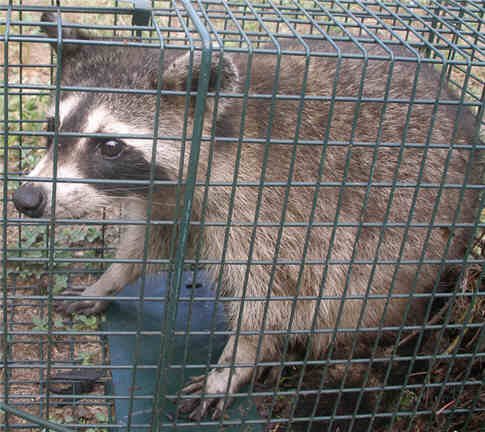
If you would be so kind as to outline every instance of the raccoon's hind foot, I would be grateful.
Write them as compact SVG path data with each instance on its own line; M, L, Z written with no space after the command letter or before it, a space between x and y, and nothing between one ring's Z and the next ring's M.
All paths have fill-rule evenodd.
M56 302L55 307L56 311L65 315L81 314L86 315L93 315L102 313L106 309L109 304L109 301L103 300L77 300L73 301L67 300L60 300ZM72 288L62 292L62 296L96 296L96 293L92 293L89 286L88 288Z
M180 394L183 397L178 399L178 411L183 414L188 414L191 420L198 421L212 411L212 419L219 419L224 414L225 408L233 401L233 396L242 386L250 381L252 374L256 372L253 367L237 367L236 365L256 364L256 346L253 336L240 336L236 342L236 336L231 336L226 344L218 362L222 366L211 370L208 375L193 378L189 384L183 388ZM193 396L188 398L183 396Z
M231 403L233 398L227 394L227 380L230 369L217 369L212 371L207 375L192 377L188 385L181 390L180 396L194 396L190 398L179 398L177 401L177 409L180 414L188 415L189 419L197 422L212 412L211 418L216 421L221 417L225 407L227 408Z

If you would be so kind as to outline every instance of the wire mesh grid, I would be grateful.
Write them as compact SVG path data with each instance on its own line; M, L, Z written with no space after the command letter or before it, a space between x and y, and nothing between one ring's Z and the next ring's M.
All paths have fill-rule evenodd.
M128 2L83 2L11 1L0 6L2 73L3 198L2 203L2 360L0 430L251 430L284 431L391 430L424 431L481 430L484 418L483 360L485 356L482 222L470 208L483 189L480 166L485 72L482 3L470 1L225 1L137 2L135 11ZM78 300L113 300L119 288L139 276L141 280L137 294L116 296L118 304L135 305L134 328L111 329L102 314L91 316ZM11 198L30 171L29 182L44 190L42 212L29 219L17 212ZM134 339L130 361L115 364L107 340L112 336ZM216 309L202 316L209 326L197 328L196 304L225 306L229 325L215 329ZM146 294L148 274L161 271L168 275L163 295ZM208 268L214 288L207 294L183 290L187 273L194 288ZM160 305L159 329L142 327L146 304ZM119 370L128 372L129 387L114 393L112 379ZM148 401L151 415L142 422L136 415L137 401ZM223 403L204 414L199 398L212 402L213 392ZM99 287L98 279L112 283L81 298L76 288ZM205 343L204 355L193 361L194 337ZM155 346L156 361L142 357L146 339ZM183 391L184 381L204 373L202 381L191 381L199 392ZM145 391L139 377L148 370L153 385ZM189 306L182 326L175 326L183 304ZM229 340L221 358L215 337ZM230 410L228 402L233 399L240 410ZM176 390L170 385L174 374L179 382ZM464 241L459 255L454 244Z

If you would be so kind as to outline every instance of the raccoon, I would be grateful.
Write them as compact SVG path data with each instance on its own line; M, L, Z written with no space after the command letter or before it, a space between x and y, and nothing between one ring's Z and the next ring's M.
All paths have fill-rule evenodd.
M463 259L476 215L477 189L464 186L480 183L482 169L476 149L477 120L442 81L440 72L422 60L407 46L384 47L376 43L332 42L313 40L280 44L278 57L273 46L255 50L252 54L212 52L209 85L191 220L189 232L187 258L196 252L220 284L222 295L236 300L226 301L232 334L215 368L207 376L195 379L181 391L182 395L202 395L203 391L213 396L180 399L180 409L192 419L222 415L225 394L232 395L259 373L258 363L279 361L287 339L290 349L305 345L313 359L322 359L332 344L341 357L355 344L363 354L376 332L358 332L360 328L422 324L426 305L416 294L433 291L445 269L445 260ZM53 177L53 145L12 198L18 210L31 217L49 217L54 207L56 217L82 218L95 208L121 203L126 219L146 219L150 200L152 220L172 220L179 200L177 181L186 178L201 61L200 53L166 49L160 57L160 49L63 43L61 86L162 90L158 111L156 94L59 90L59 103L49 111L49 130L58 129L55 207L52 202L52 182L38 180ZM64 312L100 313L107 305L95 297L112 295L141 275L143 266L138 261L112 264L99 280L82 292L88 299L61 305ZM145 226L129 224L120 238L116 259L143 259ZM155 224L150 231L148 258L169 258L173 225ZM62 27L62 38L88 41L95 36L73 27ZM155 124L158 128L156 157L152 173L153 137ZM44 26L49 37L57 38L57 25ZM56 23L55 15L43 14L42 21ZM157 183L150 191L146 183L152 174ZM85 182L85 178L105 181Z

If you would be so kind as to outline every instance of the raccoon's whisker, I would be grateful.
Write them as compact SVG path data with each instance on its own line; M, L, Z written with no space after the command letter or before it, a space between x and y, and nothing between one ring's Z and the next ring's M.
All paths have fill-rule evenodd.
M145 189L145 186L131 186L129 187L119 187L105 188L101 189L105 192L132 192L141 191Z
M123 196L123 197L119 199L122 200L126 202L135 202L146 203L147 201L146 199L134 196ZM176 207L176 205L172 203L158 203L154 201L152 201L151 206L154 207L163 208ZM91 205L100 209L103 209L113 204L111 203L107 203L105 204L95 204ZM126 192L127 189L109 189L109 192L113 192L124 191ZM108 191L105 188L104 192Z
M174 207L177 205L170 203L163 204L152 202L151 205L153 207L165 208L170 207ZM146 200L140 198L130 197L126 197L127 202L128 201L137 202L146 202Z

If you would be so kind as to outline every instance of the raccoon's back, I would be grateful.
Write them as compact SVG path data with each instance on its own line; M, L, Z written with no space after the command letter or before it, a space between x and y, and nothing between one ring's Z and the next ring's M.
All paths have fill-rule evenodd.
M476 123L468 108L460 105L439 72L428 64L418 65L412 52L402 47L393 48L394 62L389 52L374 44L365 45L369 59L364 62L362 53L354 44L340 43L340 58L331 44L313 41L310 45L312 53L326 53L328 57L310 57L308 64L305 55L282 54L280 64L275 55L255 54L252 64L244 134L245 139L241 175L246 180L259 180L265 156L265 175L267 180L286 182L289 176L296 182L328 183L326 195L341 194L341 184L346 183L342 200L346 208L342 218L355 220L361 213L363 200L367 194L368 206L365 218L383 218L392 192L396 203L390 205L388 221L405 222L412 210L414 222L429 223L434 213L437 222L450 223L454 218L464 184L480 181L479 155L473 148ZM476 194L468 190L464 195L460 219L472 221ZM252 138L269 141L269 150L265 155L264 144L250 144ZM336 209L327 201L327 216L333 218ZM245 63L240 61L241 82L245 82ZM231 118L239 126L238 110L231 110ZM282 49L294 50L303 48L291 45ZM302 193L302 201L308 198Z
M344 261L353 259L397 261L401 259L418 261L421 256L430 260L461 257L471 231L453 227L458 223L473 223L477 198L476 189L465 188L466 184L479 182L481 173L480 157L473 147L475 120L469 110L459 104L438 71L428 64L417 65L412 52L401 47L393 48L394 61L382 47L368 44L366 48L369 59L365 62L359 49L348 43L339 44L340 58L329 44L317 42L311 44L311 51L328 56L311 56L309 60L303 55L288 53L296 47L288 45L279 63L275 55L255 53L252 61L248 100L233 107L223 121L232 123L221 131L240 131L243 107L246 113L237 181L258 184L264 174L263 192L258 200L258 186L237 188L233 217L234 221L279 224L284 216L284 222L295 226L283 229L278 254L296 262L302 257L307 237L311 243L307 253L310 259L325 261L334 231L336 232L333 255ZM278 228L260 227L263 259L275 257ZM232 180L237 145L218 154L223 160L224 169L214 174L227 181ZM241 85L246 82L246 56L237 56ZM223 199L219 199L217 212L221 215L228 214L230 193ZM242 257L249 249L249 244L241 240L234 249ZM313 225L310 237L306 235L310 221ZM454 241L447 242L453 230Z

